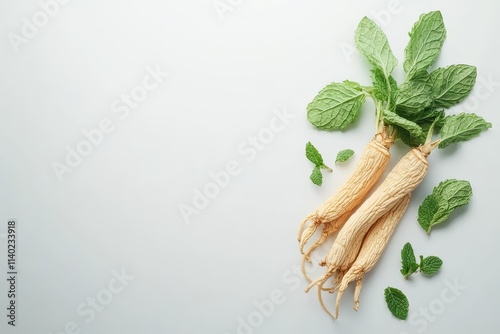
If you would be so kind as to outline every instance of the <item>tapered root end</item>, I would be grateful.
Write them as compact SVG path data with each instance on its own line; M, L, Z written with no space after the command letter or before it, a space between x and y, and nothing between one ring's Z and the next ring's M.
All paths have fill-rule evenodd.
M362 282L363 276L356 281L356 285L354 295L354 310L358 311L359 305L359 299L360 293L362 286Z
M317 248L322 245L333 232L330 232L331 228L330 229L328 225L326 225L323 230L321 234L311 247L304 253L303 254L307 257L309 262L310 262L310 254ZM301 249L302 251L302 246Z
M302 237L306 223L310 220L316 215L313 214L309 214L311 215L306 216L302 222L301 221L300 227L298 233L298 241L301 242L302 238Z
M344 292L344 290L339 290L337 294L337 296L335 306L335 317L338 318L339 311L341 299Z
M304 248L307 243L314 234L316 231L319 225L315 222L311 224L303 231L303 232L300 238L300 250L303 255L304 253Z
M312 281L309 285L305 290L306 293L310 291L311 288L318 284L322 287L325 282L331 277L335 274L335 270L333 270L329 269L324 275L313 281Z
M310 258L309 260L308 256L304 255L302 259L302 270L304 277L309 281L307 282L312 283L312 280L307 273L306 266L305 268L306 262L310 262Z
M334 316L328 309L324 303L322 297L323 286L325 282L326 282L328 278L326 278L326 279L322 281L320 285L318 287L318 298L321 305L324 311L334 320L336 319L336 315Z

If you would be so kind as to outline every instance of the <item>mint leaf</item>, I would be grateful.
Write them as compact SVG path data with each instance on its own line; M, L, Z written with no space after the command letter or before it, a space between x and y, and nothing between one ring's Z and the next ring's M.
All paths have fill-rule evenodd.
M424 200L420 206L418 212L418 222L423 229L429 234L432 224L439 220L435 218L440 208L439 201L433 194L429 194Z
M340 151L337 155L335 163L341 162L345 162L348 160L353 156L354 152L352 149L347 149Z
M316 166L315 166L310 176L311 181L316 185L321 186L322 184L322 174L320 170L320 167Z
M398 138L411 147L416 147L425 143L428 134L432 125L434 124L434 128L433 132L440 129L443 123L443 119L445 114L443 110L427 109L415 114L409 119L415 123L421 128L422 132L420 135L416 134L412 135L409 131L405 129L400 127L396 127L397 131Z
M401 273L404 277L406 279L412 274L416 272L419 267L419 265L417 264L413 249L410 243L408 241L401 250L402 268L400 271Z
M436 109L432 108L428 108L428 109L423 110L417 114L413 115L414 116L410 119L418 124L423 128L424 132L426 132L426 126L430 126L435 120L439 119L442 121L438 121L435 126L438 128L441 128L445 114L444 110Z
M370 71L372 72L373 92L376 98L380 101L392 101L396 92L398 91L397 83L393 77L385 78L384 73L379 68L374 68Z
M421 72L411 80L407 81L400 86L396 98L396 110L398 114L408 119L412 119L413 116L421 112L430 106L433 102L432 87L429 81L429 77L427 73Z
M321 155L318 150L314 147L314 145L309 142L306 145L306 155L307 159L317 166L321 167L324 163L323 164L323 159Z
M420 256L420 272L426 275L431 275L437 272L441 267L443 263L443 262L439 257L435 256L429 256L425 258L422 257L424 256Z
M384 109L383 119L386 124L395 125L408 131L411 136L416 137L420 137L423 133L422 129L419 125L414 122L408 120L394 113Z
M392 287L388 287L384 290L384 294L387 305L392 314L397 318L402 320L406 320L408 315L409 307L409 303L407 298L401 290Z
M353 81L346 83L332 83L323 88L307 107L307 117L310 122L319 129L328 130L342 130L348 125L354 122L357 118L362 105L365 101L365 93L360 89L353 87Z
M363 89L361 85L359 83L352 81L348 80L344 80L342 83L348 86L350 86L350 87L360 91Z
M378 25L373 21L366 17L364 17L359 23L355 33L355 43L358 49L374 67L382 71L384 77L388 79L397 64L397 60L393 54L386 36Z
M321 169L329 170L331 173L332 169L324 164L322 156L312 143L308 142L306 145L306 156L308 160L312 162L315 166L310 177L311 181L318 186L322 186L322 176Z
M470 183L464 180L450 179L442 182L434 188L432 194L426 197L419 208L418 213L418 221L421 227L429 234L433 226L445 221L454 210L459 207L468 204L472 195L472 189Z
M410 33L410 39L405 51L405 59L403 65L404 70L407 74L407 78L410 79L420 72L427 70L429 66L433 64L437 58L446 37L446 31L441 13L437 11L436 11L421 15L419 19L414 25Z
M426 137L425 132L421 132L423 133L419 136L417 137L411 135L409 131L401 127L396 126L397 132L397 137L405 144L411 147L417 147L425 143Z
M440 108L448 108L459 103L468 96L475 84L477 74L476 67L467 65L452 65L445 68L439 68L430 73L430 80L432 87L432 91L435 107Z
M444 148L451 144L469 140L479 135L482 131L492 127L491 123L485 121L483 118L472 113L461 113L459 114L445 117L443 125L440 131L441 139L439 144L439 148Z

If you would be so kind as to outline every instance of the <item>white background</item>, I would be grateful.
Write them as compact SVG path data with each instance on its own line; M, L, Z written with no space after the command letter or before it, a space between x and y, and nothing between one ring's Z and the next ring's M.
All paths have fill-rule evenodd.
M6 273L6 223L11 217L18 220L18 316L16 329L6 324L7 280L0 280L0 333L229 333L489 333L498 332L498 261L499 243L498 202L500 73L498 69L498 38L500 2L492 0L464 1L300 1L220 1L228 11L218 14L213 1L72 1L61 6L45 23L38 1L0 2L0 268ZM421 13L441 9L449 35L435 67L458 63L477 65L479 82L469 99L449 112L472 111L492 122L495 126L474 140L431 154L429 175L413 194L412 203L376 268L365 277L359 312L352 311L352 287L344 294L339 320L333 321L320 308L315 292L303 294L307 282L293 269L300 264L296 235L300 220L339 187L353 169L362 150L373 135L373 104L367 103L358 122L343 133L319 132L306 121L305 106L326 83L348 79L369 85L369 67L363 57L351 52L355 26L365 14L381 24L401 65L409 30ZM448 178L468 179L475 193L469 205L456 211L447 223L435 228L429 238L416 222L417 207L438 182ZM97 128L103 119L110 119L114 129L76 167L59 181L53 169L54 162L65 164L68 147L74 149L86 139L82 132ZM410 240L417 255L438 255L445 261L441 272L428 279L417 273L407 282L400 276L400 248ZM185 220L179 211L182 204L191 206L196 189L201 190L212 181L210 174L224 170L233 159L241 171L205 207ZM323 154L325 161L333 166L337 151L351 147L357 154L346 164L335 166L320 189L308 180L312 166L304 157L304 145L310 139ZM130 114L115 113L112 104L141 85L148 68L170 73ZM399 321L388 312L382 293L387 285L402 289L410 299L410 321ZM290 121L254 155L240 151L251 147L249 140L268 127L277 112L292 114ZM32 22L35 15L44 25L14 48L11 41L15 34L22 37L23 17ZM259 316L256 304L282 293L270 313ZM106 303L92 319L88 301L94 297ZM391 167L408 150L399 142L392 151ZM134 277L121 286L113 277L122 270ZM404 76L400 65L394 75L401 81ZM455 282L463 288L454 292L448 287ZM331 308L335 296L326 295L325 300ZM242 321L257 324L243 329Z

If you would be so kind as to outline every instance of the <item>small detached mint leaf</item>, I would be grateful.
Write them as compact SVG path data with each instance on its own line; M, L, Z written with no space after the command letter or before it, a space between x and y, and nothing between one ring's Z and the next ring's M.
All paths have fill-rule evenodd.
M336 158L336 163L346 162L348 160L354 155L354 151L351 149L347 149L339 151Z
M409 276L417 271L419 267L419 265L417 264L413 249L410 243L408 241L401 250L402 268L400 271L402 275L403 275L406 280Z
M420 256L420 272L426 275L431 275L437 272L441 267L443 263L443 262L439 257L435 256L429 256L425 258L422 257L424 256Z
M442 182L434 188L432 193L425 198L418 210L418 221L422 228L429 234L430 234L432 227L446 220L455 209L461 206L468 204L472 195L472 189L470 183L464 180L450 179Z
M320 167L316 166L315 166L310 176L311 181L316 185L321 186L322 184L322 178L323 180L322 174L320 170Z
M306 155L307 159L317 166L322 166L323 164L323 159L320 153L319 152L311 142L308 142L306 145Z
M408 315L409 309L409 303L407 298L402 291L396 288L388 287L384 290L384 294L387 305L392 314L397 318L402 320L406 320Z

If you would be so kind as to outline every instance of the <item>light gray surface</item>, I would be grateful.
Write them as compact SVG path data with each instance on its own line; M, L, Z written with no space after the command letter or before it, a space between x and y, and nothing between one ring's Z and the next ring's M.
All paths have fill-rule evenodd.
M5 323L6 281L0 279L1 333L65 333L130 333L466 333L492 333L498 331L499 268L496 264L499 250L498 197L500 76L498 68L498 38L500 3L492 0L468 1L357 1L352 3L327 1L112 1L89 1L69 1L14 52L9 33L22 34L24 16L30 20L42 10L37 1L0 2L0 257L2 276L5 271L5 231L8 218L19 220L19 271L18 326L14 329ZM346 179L373 132L372 104L365 104L360 121L346 133L317 132L305 119L305 106L326 83L349 79L369 84L368 66L359 54L350 54L355 26L365 14L381 24L401 65L408 32L421 13L440 8L449 34L436 66L465 62L478 66L478 83L472 98L450 112L472 111L492 121L495 127L475 140L430 156L430 172L414 194L412 203L376 268L365 277L359 312L352 311L352 286L344 295L340 317L335 323L320 308L315 293L303 294L306 283L295 270L300 261L295 235L301 218L313 210ZM469 179L475 192L471 203L428 237L415 222L418 205L438 182L447 178ZM429 279L417 275L407 282L399 274L399 251L406 241L411 241L417 254L438 255L445 261L440 273ZM337 151L348 147L357 151L352 160L325 177L323 188L312 185L308 178L312 166L304 159L304 145L310 139L331 163ZM82 161L59 181L53 169L54 162L65 164L68 146L74 149L87 138L82 134L101 125L110 121L112 128ZM191 205L196 192L211 183L211 174L226 169L229 163L234 173L216 196L187 223L180 213L181 205ZM382 290L389 285L402 289L411 301L410 321L398 321L387 311ZM152 91L127 115L121 94L140 93L143 79L156 70L169 73L154 80L146 79ZM275 303L257 326L238 331L241 321L259 321L257 304L272 297ZM258 150L250 149L252 136L260 135L268 142ZM107 305L93 313L87 304L93 297ZM394 147L391 165L407 150L399 144ZM123 270L135 278L121 282L114 278ZM276 113L293 115L284 120L276 120ZM465 288L454 291L448 287L455 282ZM220 16L214 5L227 4ZM395 76L401 80L403 73L399 65ZM325 295L327 303L332 307L334 297Z

